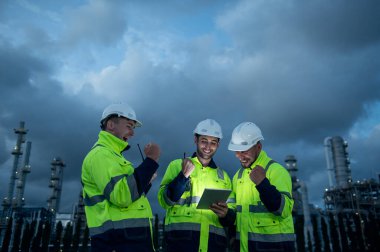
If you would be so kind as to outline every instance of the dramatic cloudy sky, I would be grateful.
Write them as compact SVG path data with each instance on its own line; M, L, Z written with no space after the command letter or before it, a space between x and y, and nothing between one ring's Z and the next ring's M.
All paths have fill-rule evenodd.
M323 207L323 191L328 185L323 141L327 136L341 136L348 142L353 180L376 178L380 171L380 34L380 1L274 1L270 0L232 1L140 1L72 0L68 1L28 0L0 1L0 197L6 197L13 160L11 151L17 141L13 130L23 120L28 130L26 140L32 142L31 162L32 172L28 175L25 196L27 206L45 206L49 195L50 163L54 157L60 157L66 162L60 212L70 212L79 196L81 163L85 155L96 140L99 129L99 119L105 106L114 101L124 101L133 106L144 125L136 131L136 136L129 141L133 148L124 155L137 166L141 160L137 146L153 141L162 147L159 175L149 195L154 212L162 214L156 196L159 183L170 160L182 157L184 152L190 155L194 150L192 131L198 122L206 118L213 118L222 125L224 137L215 158L216 162L232 176L239 167L239 162L227 148L233 128L243 121L252 121L261 127L265 138L264 148L271 157L283 164L287 154L295 155L298 160L298 177L308 185L310 203Z

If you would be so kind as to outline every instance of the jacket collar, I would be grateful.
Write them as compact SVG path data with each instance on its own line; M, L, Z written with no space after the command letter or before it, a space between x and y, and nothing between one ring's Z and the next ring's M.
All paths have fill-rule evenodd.
M121 153L125 150L129 149L130 146L129 146L128 142L126 142L120 139L108 132L103 130L101 131L100 131L98 140L97 144L100 144L107 147L111 149L115 152L117 153Z
M213 158L212 158L209 163L207 167L213 168L216 169L217 167L216 163L214 162ZM200 163L201 163L198 158L196 154L196 152L194 152L192 156L192 158L196 158L196 160Z
M261 150L258 157L257 158L252 164L252 165L248 168L252 170L257 164L261 164L263 160L265 160L267 157L267 155L265 151L263 150Z

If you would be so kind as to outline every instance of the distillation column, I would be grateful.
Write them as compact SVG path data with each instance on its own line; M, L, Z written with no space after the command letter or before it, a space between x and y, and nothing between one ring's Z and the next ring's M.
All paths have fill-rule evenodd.
M299 190L300 187L299 180L297 177L297 170L298 172L297 164L297 160L294 155L287 155L285 158L285 165L291 177L292 183L292 192L294 201L293 212L294 212L299 215L303 215L301 197Z
M59 157L55 157L51 163L51 169L52 171L51 176L51 180L49 186L52 190L52 194L48 200L47 199L48 205L47 203L48 210L52 212L54 214L56 214L59 209L61 195L62 187L63 173L63 169L65 166L64 162Z
M352 180L351 175L351 171L349 165L350 163L347 150L348 144L341 137L337 136L335 137L329 137L325 139L325 149L326 153L327 168L329 173L329 177L330 189L332 186L331 171L334 171L335 175L336 185L338 188L346 188L350 187Z
M16 145L12 151L12 155L14 155L14 159L13 166L10 178L9 186L8 191L8 196L4 198L3 202L2 204L4 208L4 212L8 212L12 204L14 193L15 182L17 178L17 171L18 169L20 156L22 155L22 145L25 141L25 134L26 136L28 130L25 129L25 122L21 121L18 129L14 129L14 132L18 135Z
M304 233L306 239L307 235L308 231L312 237L313 236L311 219L310 214L310 210L308 194L307 187L305 183L301 180L297 179L297 170L298 172L297 160L294 155L288 155L285 159L285 163L288 170L291 176L293 189L292 191L294 202L294 207L293 207L298 215L303 215L304 221Z
M31 148L31 142L27 140L25 155L24 164L17 173L18 180L16 184L17 189L15 203L14 201L13 206L14 208L18 208L23 207L24 203L25 205L24 195L26 179L27 174L31 172L31 167L29 163L30 154Z

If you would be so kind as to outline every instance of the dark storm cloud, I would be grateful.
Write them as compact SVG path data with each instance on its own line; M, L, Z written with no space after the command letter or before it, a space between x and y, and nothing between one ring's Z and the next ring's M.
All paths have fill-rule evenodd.
M157 90L153 88L152 104L154 103L155 118L159 117L167 123L163 126L152 121L147 126L153 124L155 129L149 129L153 136L162 133L164 145L173 158L180 157L183 150L190 152L194 149L190 133L199 120L209 117L216 119L222 124L226 137L215 158L232 176L239 165L232 153L225 151L230 132L240 121L251 120L258 123L266 137L265 146L271 156L283 164L286 154L294 154L302 165L298 176L310 186L309 191L310 198L313 202L322 201L323 189L328 186L323 140L328 136L341 135L350 141L349 132L354 122L361 118L367 105L374 105L380 96L379 74L380 62L374 55L380 55L378 35L377 6L357 6L360 14L354 12L355 6L347 8L343 2L335 3L327 13L321 13L323 6L288 5L289 10L294 16L282 13L282 5L276 6L261 1L263 9L257 8L256 15L246 15L238 11L234 13L238 18L229 24L232 29L228 30L233 36L232 52L218 53L230 59L232 63L226 72L220 71L213 75L213 68L209 64L214 45L204 48L192 47L189 62L185 66L186 72L163 83L181 83ZM353 177L358 179L374 176L376 172L363 174L355 171L374 165L380 159L375 155L371 155L372 165L363 160L353 167ZM364 29L364 34L359 29L347 30L347 26L352 26L354 22ZM330 28L325 27L325 19L337 18ZM184 92L177 92L178 85L192 88ZM313 39L308 35L315 28L318 38ZM165 116L164 110L174 112L169 116ZM313 8L316 12L312 17L308 14ZM242 9L253 2L244 2ZM308 18L312 19L309 23L301 21ZM338 15L340 9L344 10L342 16ZM171 158L167 157L163 163L167 163ZM365 139L359 146L365 145ZM345 42L350 37L356 38ZM376 146L367 149L375 150ZM351 157L356 159L355 152Z
M347 50L364 47L372 45L380 40L380 22L377 17L380 10L380 3L377 1L340 1L288 1L284 2L272 1L242 1L238 4L230 9L223 17L218 19L218 24L229 33L233 35L234 41L238 44L255 51L268 46L292 43L293 44L313 46L319 51L327 50L327 52L332 54L344 52Z
M182 37L187 30L172 34L168 25L174 23L182 27L189 13L202 16L203 7L220 8L219 3L201 1L182 5L177 3L159 6L156 2L90 1L76 9L65 10L61 17L63 34L58 29L50 33L36 25L22 26L25 40L12 44L4 37L0 43L0 149L16 141L13 131L23 119L28 130L27 140L32 142L31 164L33 172L27 177L26 196L27 204L44 205L49 193L50 163L54 157L60 156L66 163L61 210L68 212L77 200L80 188L80 171L83 158L97 138L100 116L104 107L111 101L125 101L132 105L143 124L130 141L132 148L124 154L137 167L141 161L137 143L142 147L150 141L156 142L162 147L159 175L148 195L152 203L154 212L164 213L156 199L159 184L169 161L191 155L195 150L192 132L198 122L207 118L213 118L221 124L224 136L214 160L232 176L241 165L227 147L233 128L243 121L253 121L261 127L265 138L264 148L272 158L283 164L286 155L294 154L299 162L299 178L307 183L311 202L320 202L324 188L328 185L323 143L324 137L340 135L349 141L355 162L352 166L354 176L373 176L370 172L357 173L361 169L378 171L379 156L372 153L379 149L380 137L376 129L368 139L352 138L349 133L356 120L366 120L365 107L375 105L380 96L379 74L380 64L380 50L377 13L378 4L369 1L368 6L358 1L347 4L343 1L303 3L299 2L245 1L220 9L216 23L227 40L222 43L203 26L201 32ZM0 154L1 171L9 171L12 161L10 150ZM118 52L116 45L126 48L115 61L109 58ZM71 82L80 89L74 93L65 85ZM79 71L71 81L64 78L73 71ZM6 195L5 188L0 188L0 195ZM97 52L108 52L96 56Z
M272 1L243 1L218 19L219 26L232 36L234 44L246 52L235 60L240 63L230 72L238 84L231 88L232 96L239 95L251 108L250 116L264 123L270 134L280 141L296 139L309 139L313 141L320 139L332 131L347 133L353 121L357 120L364 110L364 104L370 104L379 99L380 91L378 72L380 62L374 55L380 54L377 10L380 4L373 2L368 6L358 2L347 4L343 1L303 3L296 2L279 4ZM279 132L277 127L281 124L288 125ZM348 46L352 49L349 53L341 53ZM352 29L353 23L359 28ZM334 19L327 25L325 21ZM361 34L363 30L368 36ZM244 87L246 92L240 92ZM313 31L314 37L309 36ZM342 44L337 43L340 38Z
M89 4L82 5L80 8L73 10L67 13L65 18L67 21L67 29L64 36L64 43L71 45L81 42L88 45L96 44L109 45L122 38L123 34L127 27L126 20L123 9L124 6L119 2L97 1L90 1ZM87 44L88 40L92 43Z
M302 2L296 12L292 13L293 17L299 17L292 19L290 26L300 30L303 36L308 42L317 46L323 46L330 47L334 50L346 52L349 50L370 46L380 41L380 21L378 17L380 10L380 2L371 0L363 2L357 1L345 1L342 0L338 1Z
M0 128L0 150L6 150L6 143L5 145L6 140L5 136L6 136L5 130L1 127ZM8 153L4 152L6 151L1 151L0 154L0 167L8 158Z
M0 81L2 89L3 90L2 95L6 95L5 99L6 98L10 99L10 94L15 94L18 88L24 89L24 88L28 89L29 87L30 79L39 74L45 72L49 71L48 65L43 62L39 59L33 57L29 55L28 51L24 49L19 50L13 47L0 38Z
M370 132L368 138L358 137L354 138L348 143L348 147L351 155L351 167L354 177L353 175L354 180L358 178L363 178L370 179L368 178L380 179L380 166L378 165L379 159L378 155L377 155L372 152L380 150L380 126L378 125L374 130Z
M32 172L27 178L26 194L29 204L39 204L47 199L41 199L41 194L33 190L29 190L28 185L33 185L37 187L47 195L49 191L48 186L50 175L50 162L56 157L61 157L66 164L64 175L64 182L76 181L77 187L66 189L62 196L65 203L67 196L72 203L73 195L78 195L80 188L80 175L81 163L87 149L94 143L98 126L98 119L95 112L90 112L95 109L87 106L77 97L65 96L60 85L50 77L55 72L44 61L31 55L28 50L11 47L5 43L1 43L0 51L2 56L0 60L1 72L0 76L1 90L0 96L1 102L1 122L2 140L1 145L5 147L4 140L4 135L12 142L16 143L16 135L14 135L13 128L18 128L20 121L25 121L25 126L28 130L26 141L32 141L32 149L30 161L32 168ZM13 158L9 152L2 152L2 161ZM0 194L6 194L3 187ZM91 91L87 90L86 95L91 95ZM6 170L12 167L2 167ZM8 155L3 158L3 153Z

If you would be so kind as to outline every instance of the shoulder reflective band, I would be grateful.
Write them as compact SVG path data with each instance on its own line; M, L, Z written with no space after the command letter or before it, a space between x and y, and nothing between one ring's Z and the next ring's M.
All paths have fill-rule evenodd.
M239 171L238 175L238 179L242 179L241 178L244 171L244 168L240 168Z
M270 166L271 164L276 163L278 163L276 161L272 160L270 160L266 166L265 169L266 171Z
M244 169L243 167L239 169L238 175L238 179L241 179ZM276 161L272 160L270 160L266 166L265 169L266 171L270 166L271 164L276 163L277 163Z
M223 170L218 167L217 170L218 178L222 180L224 180L224 174Z

